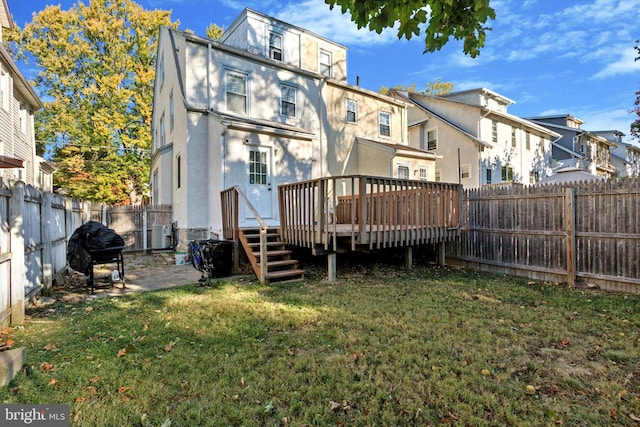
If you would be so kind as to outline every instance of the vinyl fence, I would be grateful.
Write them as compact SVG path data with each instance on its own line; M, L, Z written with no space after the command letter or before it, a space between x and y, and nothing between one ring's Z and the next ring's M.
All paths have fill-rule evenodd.
M135 207L112 207L69 198L56 194L42 192L38 189L20 182L8 184L0 180L0 328L12 324L23 324L25 302L31 299L41 291L49 289L60 273L67 267L66 254L68 240L76 229L88 220L95 220L113 229L125 238L126 250L134 251L150 249L150 227L156 224L170 226L171 206Z
M640 178L598 182L507 188L495 188L464 191L461 218L461 238L448 246L447 257L457 264L479 269L525 276L537 279L562 282L572 285L579 283L595 284L604 289L640 293Z

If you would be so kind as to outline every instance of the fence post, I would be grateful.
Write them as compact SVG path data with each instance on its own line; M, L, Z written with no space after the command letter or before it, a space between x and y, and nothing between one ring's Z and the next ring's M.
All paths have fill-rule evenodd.
M565 188L564 206L565 214L566 240L567 278L567 285L570 287L574 287L576 283L576 235L575 212L575 197L576 191L574 187Z
M42 200L41 219L41 238L43 246L42 255L42 270L43 288L47 294L51 289L53 278L52 253L52 239L51 235L52 225L52 193L44 191Z
M13 184L11 197L9 201L9 219L11 232L10 239L11 262L10 281L9 290L10 294L9 299L11 307L11 314L10 323L13 325L20 325L24 324L25 306L24 302L26 278L25 269L24 221L24 183L19 181Z
M149 213L148 206L143 206L142 211L142 245L143 253L147 253L148 247L147 243L148 239L148 230L147 232L148 224L148 217Z

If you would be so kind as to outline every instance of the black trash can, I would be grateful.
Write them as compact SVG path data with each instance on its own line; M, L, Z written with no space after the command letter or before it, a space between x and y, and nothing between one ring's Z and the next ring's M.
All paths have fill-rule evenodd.
M199 271L208 274L209 278L214 278L228 277L232 275L233 265L233 241L225 240L200 240L190 242L188 246L189 255L193 266Z

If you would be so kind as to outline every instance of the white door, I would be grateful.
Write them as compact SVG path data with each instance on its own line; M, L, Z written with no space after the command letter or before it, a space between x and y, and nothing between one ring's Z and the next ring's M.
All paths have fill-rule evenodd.
M273 196L271 168L271 149L267 147L249 147L246 174L246 188L245 190L247 197L257 212L264 220L273 217ZM255 216L250 209L246 209L246 218L254 218Z

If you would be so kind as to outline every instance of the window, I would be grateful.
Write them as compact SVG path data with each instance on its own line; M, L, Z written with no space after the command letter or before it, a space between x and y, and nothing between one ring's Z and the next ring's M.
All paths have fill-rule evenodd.
M164 112L161 116L159 125L160 129L159 128L160 142L160 147L164 146L166 141L165 126L165 117Z
M170 119L169 117L170 123L169 122L170 127L170 132L173 131L174 125L174 105L173 88L170 93L169 100L169 113Z
M379 132L380 136L386 137L390 137L390 130L391 122L390 124L391 117L390 113L381 111L379 113Z
M8 94L9 86L9 77L6 72L2 71L0 74L0 107L8 111L9 105L9 92Z
M269 35L269 57L277 61L282 61L282 35L277 33L271 32Z
M26 134L27 130L27 120L28 116L26 107L24 103L20 103L19 120L20 130L21 132Z
M410 171L408 166L404 165L398 165L397 170L397 178L402 179L409 179L410 175Z
M498 139L497 124L498 123L494 120L492 120L492 141L493 143L497 143Z
M427 181L428 179L428 169L425 167L420 167L419 170L419 180L423 181Z
M437 149L437 133L435 129L427 131L427 150L431 151Z
M492 184L492 180L493 170L491 169L486 169L486 175L485 180L486 184Z
M267 185L267 157L266 152L261 152L257 150L251 150L249 153L249 183L253 185Z
M469 165L462 165L460 168L460 178L463 179L470 179L471 177L471 166Z
M501 177L503 182L512 182L513 180L514 173L513 172L513 168L511 167L506 166L502 166L501 171Z
M434 178L436 182L441 182L442 180L442 170L440 169L436 169L435 172L435 176Z
M320 73L328 77L332 77L332 62L331 53L327 51L321 49L319 55L319 69Z
M164 64L164 56L162 55L159 63L158 70L158 76L159 86L162 87L164 82L165 75Z
M227 71L226 76L226 106L227 110L242 114L247 114L247 75L242 73L233 72Z
M514 128L512 128L511 135L511 141L512 147L514 147L515 148L517 144L516 137L516 129Z
M281 115L286 116L292 117L296 117L296 88L288 85L281 85Z
M539 180L539 172L535 171L530 171L529 176L529 182L530 184L534 184L538 182Z
M356 101L355 100L347 99L346 102L346 122L349 123L357 123L357 115L358 105Z
M158 193L158 172L156 169L153 173L152 188L152 202L155 204L159 204Z
M526 146L526 150L530 150L530 133L528 132L526 132L525 141Z
M179 154L176 159L177 180L177 188L181 188L181 157Z

